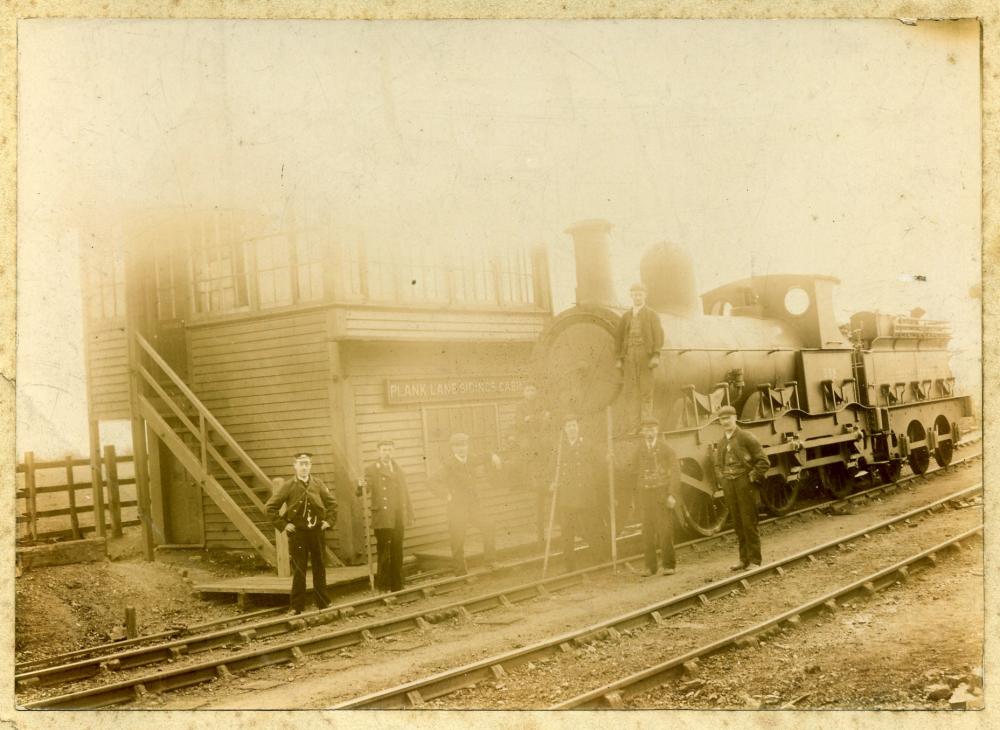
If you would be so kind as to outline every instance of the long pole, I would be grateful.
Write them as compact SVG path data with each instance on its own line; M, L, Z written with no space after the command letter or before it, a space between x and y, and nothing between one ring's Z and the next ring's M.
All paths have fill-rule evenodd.
M543 563L542 578L546 576L550 552L558 492L558 486L561 463L562 438L562 433L560 433L557 454L555 474L554 478L555 490L553 491L551 504Z
M370 520L369 496L367 484L362 489L363 512L364 516L365 531L366 562L370 589L374 594L375 588L372 556L371 549Z
M616 519L615 477L614 460L613 424L612 409L608 405L606 413L609 493L610 519L610 531L611 549L613 572L617 574L617 545L616 534L617 530Z

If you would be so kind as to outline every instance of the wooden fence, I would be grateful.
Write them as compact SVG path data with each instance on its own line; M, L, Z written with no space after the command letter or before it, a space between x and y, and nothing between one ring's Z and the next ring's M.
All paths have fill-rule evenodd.
M17 518L19 539L42 540L67 537L77 539L84 537L86 532L96 532L98 523L103 523L102 533L120 537L124 526L139 525L139 519L123 519L123 510L137 508L137 499L121 499L121 487L135 484L135 477L119 478L119 464L133 464L133 457L116 455L113 444L105 447L102 459L97 469L91 469L91 480L77 481L73 471L75 467L92 467L89 459L68 457L58 461L36 461L33 452L25 452L23 462L16 467L16 474L23 474L23 485L18 485L16 493L18 513ZM67 520L55 518L68 518L68 527L50 530L53 521L66 525ZM85 494L81 504L77 493L84 490ZM89 515L89 520L81 521L81 515ZM99 482L94 489L94 478ZM50 524L46 525L39 524L44 520Z

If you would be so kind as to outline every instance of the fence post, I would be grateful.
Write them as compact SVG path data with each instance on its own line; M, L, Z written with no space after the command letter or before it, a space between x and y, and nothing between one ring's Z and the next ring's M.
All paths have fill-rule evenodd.
M29 520L29 529L32 540L37 540L38 529L37 520L37 498L35 476L34 457L33 452L27 451L24 456L25 470L25 482L27 493L27 508Z
M77 510L75 488L75 484L73 472L72 455L67 455L66 460L66 478L72 535L73 539L80 539L81 535Z
M103 476L101 466L99 427L97 421L91 420L89 424L90 436L90 468L92 489L93 519L96 537L104 537L106 532L105 521L105 506L103 490Z
M105 466L106 470L109 495L109 501L112 535L116 537L122 537L121 509L117 465L114 444L108 444L104 450Z

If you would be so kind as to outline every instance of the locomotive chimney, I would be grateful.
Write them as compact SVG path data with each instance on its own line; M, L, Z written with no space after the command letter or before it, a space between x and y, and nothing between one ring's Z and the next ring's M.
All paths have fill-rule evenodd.
M617 302L611 275L609 248L609 235L612 225L607 221L600 219L594 219L578 222L564 231L573 237L576 268L576 303L616 306Z
M658 312L687 318L698 317L703 311L697 291L693 262L687 251L677 245L664 241L651 246L644 252L640 264L640 278L648 289L647 302L652 309Z

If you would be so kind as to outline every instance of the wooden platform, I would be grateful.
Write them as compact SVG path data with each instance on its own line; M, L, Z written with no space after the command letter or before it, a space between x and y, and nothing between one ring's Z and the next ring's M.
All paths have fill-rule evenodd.
M503 561L543 554L544 544L539 545L535 531L517 532L498 531L495 537L496 561ZM427 570L438 568L450 569L452 565L450 545L442 544L422 550L416 554L416 558L422 569ZM483 565L483 544L478 532L473 529L465 541L465 561L470 567ZM562 547L557 528L553 537L552 551L557 551Z
M203 594L235 594L240 604L250 595L288 596L291 592L292 577L280 577L271 573L216 580L195 584L193 589ZM365 565L326 568L326 581L328 589L363 588L368 585L368 571ZM413 556L405 556L404 561L404 569L413 567L417 561ZM306 579L307 594L312 590L311 570L307 570Z

